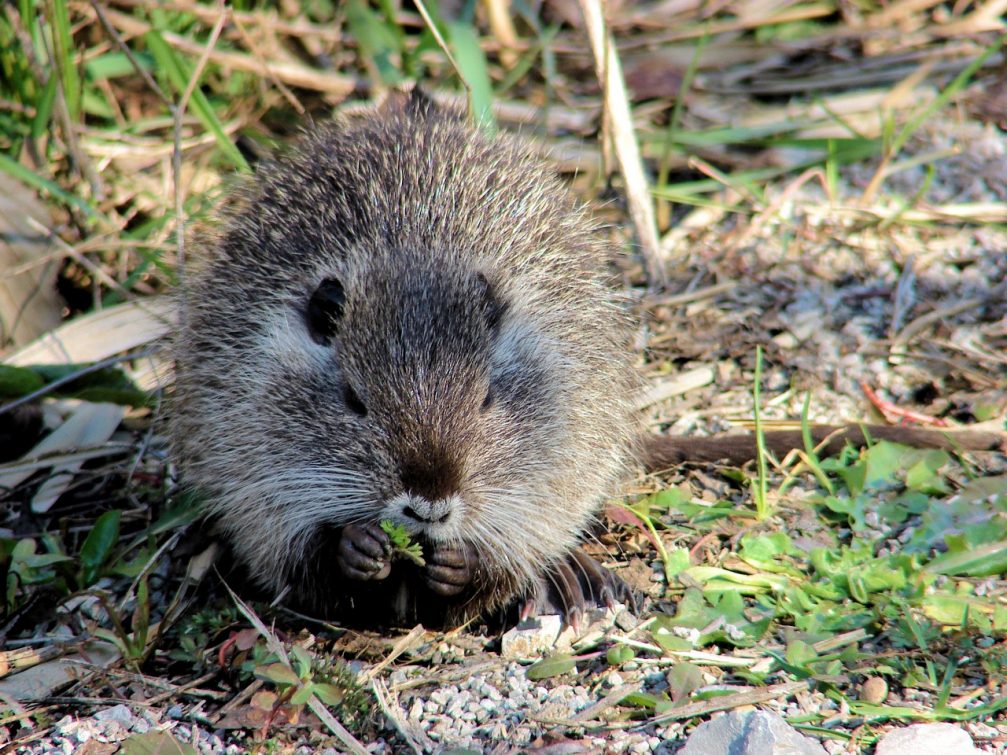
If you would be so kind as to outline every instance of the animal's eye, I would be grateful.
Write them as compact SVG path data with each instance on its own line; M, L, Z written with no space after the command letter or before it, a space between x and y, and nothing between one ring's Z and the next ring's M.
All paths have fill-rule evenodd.
M344 389L343 398L346 405L351 411L359 416L363 417L367 415L367 408L351 386L347 384Z
M481 405L481 411L485 412L494 404L495 400L495 393L491 385L487 390L485 397Z
M345 302L345 292L340 280L329 278L322 281L312 294L309 300L306 313L307 322L311 335L317 342L324 344L331 340L336 334L338 322L342 316Z

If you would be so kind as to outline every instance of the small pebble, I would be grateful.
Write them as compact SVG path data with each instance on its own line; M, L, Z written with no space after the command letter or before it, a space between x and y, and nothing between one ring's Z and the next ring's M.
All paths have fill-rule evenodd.
M414 720L419 720L423 715L425 706L421 699L417 698L413 702L408 714L409 719Z
M115 721L127 728L131 727L135 718L129 707L123 704L119 704L99 711L94 714L94 718L100 721Z
M880 704L887 698L888 692L888 686L885 680L880 677L870 677L865 680L861 686L859 697L862 701L873 704Z

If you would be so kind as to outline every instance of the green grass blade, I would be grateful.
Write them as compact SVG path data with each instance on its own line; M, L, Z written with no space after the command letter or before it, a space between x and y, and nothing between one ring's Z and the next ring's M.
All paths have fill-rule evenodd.
M708 33L704 33L697 44L692 57L683 77L676 96L671 117L666 128L659 161L658 184L666 184L670 169L669 159L685 108L685 96L691 87L697 71L701 57L709 38Z
M458 22L449 22L448 27L450 41L458 67L469 88L470 106L475 123L484 130L495 134L496 126L492 111L493 91L486 58L479 44L479 39L474 28L469 24Z
M805 448L805 462L825 490L831 495L835 492L831 481L821 466L819 457L816 452L811 430L811 424L809 418L811 393L805 395L805 400L802 408L801 423L802 440Z
M53 196L68 205L77 208L90 218L102 220L110 224L107 218L86 201L79 197L68 192L52 181L38 175L5 154L0 153L0 169L29 186Z
M195 86L188 105L205 128L213 134L221 151L233 166L244 172L250 171L250 167L244 157L227 135L211 104L199 88ZM159 68L179 95L186 91L191 74L188 68L157 30L152 30L144 34L144 39Z
M52 14L51 24L53 32L53 52L55 56L55 64L58 68L63 87L64 96L71 121L76 122L79 116L81 107L82 83L73 59L74 48L70 26L69 14L66 0L52 0L51 6Z
M766 460L767 456L764 432L761 419L761 384L763 357L761 345L756 349L756 359L755 374L753 384L753 407L754 429L757 452L757 476L753 484L752 491L756 506L758 520L763 520L769 516L768 503L768 473Z
M936 112L945 107L952 97L959 93L971 80L974 75L986 62L993 55L1007 42L1007 34L1001 36L985 50L962 71L952 81L940 94L907 123L894 139L890 152L893 155L899 152L915 131Z
M50 76L42 90L36 102L36 112L31 125L31 135L33 139L37 140L47 133L50 123L57 90L57 80L55 76Z
M741 171L724 176L724 180L708 179L682 182L653 188L651 193L661 198L671 198L675 196L702 194L719 191L726 185L751 189L756 186L788 173L799 172L821 164L830 157L827 141L822 140L822 153L787 166ZM831 157L842 165L876 155L880 146L880 140L842 140L837 145Z
M397 27L391 22L387 22L377 13L361 0L353 0L346 5L346 18L350 31L360 48L362 58L371 62L375 71L385 84L395 86L402 83L404 79L397 63L402 57L403 50Z
M85 66L87 77L91 80L113 79L130 76L136 72L133 62L124 52L110 52L95 57L88 60ZM135 60L148 70L152 68L150 56L140 53L134 53Z

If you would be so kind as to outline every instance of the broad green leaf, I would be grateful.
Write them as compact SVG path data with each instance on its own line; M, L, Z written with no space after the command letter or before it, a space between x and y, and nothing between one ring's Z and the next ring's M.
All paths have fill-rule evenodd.
M526 677L531 680L535 681L550 678L568 673L574 670L576 665L575 661L571 655L567 653L560 653L541 660L531 665L526 672Z
M679 662L674 664L667 675L672 700L676 702L687 698L696 690L705 685L705 681L702 669L697 665L687 662Z
M633 648L626 645L617 644L609 649L606 654L606 659L609 664L614 666L618 666L635 658L636 654Z
M151 731L143 734L133 734L122 741L120 751L121 755L197 755L197 751L192 746L173 737L170 733L163 731Z
M942 467L949 463L951 457L947 452L940 450L929 450L924 453L923 457L909 467L906 473L906 485L910 490L914 490L931 495L941 495L948 492L948 486L940 471Z
M302 646L294 644L291 648L290 654L294 660L294 667L299 678L303 679L307 678L311 670L312 658Z
M788 662L796 666L806 666L818 659L818 654L810 644L798 639L788 642L785 653L785 657Z
M707 625L719 617L705 599L702 592L695 588L688 588L679 600L676 609L675 617L663 616L658 616L652 626L658 629L665 627L681 626L699 629Z
M703 585L705 591L710 592L726 591L747 594L752 594L768 590L781 591L787 587L789 580L782 576L767 574L745 574L717 567L705 566L694 566L684 571L690 578Z
M255 668L255 675L259 678L267 680L276 684L289 685L296 685L300 683L300 679L295 672L284 664L277 662L261 667Z
M155 535L179 528L195 521L203 514L199 503L191 492L187 491L178 497L177 503L162 513L161 517L151 526L150 533Z
M746 535L742 540L738 555L742 560L758 569L772 573L789 574L796 577L800 576L801 572L793 566L791 556L799 556L801 552L794 547L789 537L784 532L777 532L764 535Z
M926 596L922 602L922 609L925 615L942 624L948 626L961 627L966 625L969 620L975 621L985 614L992 615L993 605L989 601L967 596L937 594Z
M673 632L671 628L664 625L652 627L651 635L654 642L660 646L663 650L671 652L676 651L682 652L695 649L695 644Z
M651 509L671 510L673 511L678 510L678 507L684 503L688 503L691 499L689 493L677 487L674 487L661 490L645 499Z
M622 699L621 704L634 707L653 710L658 708L662 704L670 702L667 697L641 692L633 692Z
M677 547L665 550L667 555L665 573L669 576L674 577L688 569L691 564L691 557L688 549Z
M862 483L862 490L892 485L896 482L896 473L901 469L905 447L886 441L880 441L863 452L863 459L865 468Z
M314 684L310 683L306 683L297 689L291 697L289 702L293 705L303 705L307 703L315 692Z
M120 510L111 510L101 515L96 521L91 531L85 540L80 553L81 570L80 575L82 586L90 586L100 577L102 568L111 555L112 550L118 542L119 537L121 514Z
M119 50L102 54L88 59L85 65L85 70L89 79L94 80L110 79L134 75L136 70L133 63L127 55ZM150 70L153 63L151 56L141 52L134 52L134 57L143 69Z
M313 688L314 693L326 706L334 706L340 704L344 698L344 691L340 688L334 685L326 683L314 683Z
M42 388L45 384L44 379L34 370L28 367L21 367L10 365L0 364L0 398L17 398Z
M1000 633L1007 631L1007 606L998 605L994 606L993 619L993 630Z
M1007 540L1000 541L976 546L950 553L933 560L924 567L928 572L953 576L960 576L980 577L1007 574Z

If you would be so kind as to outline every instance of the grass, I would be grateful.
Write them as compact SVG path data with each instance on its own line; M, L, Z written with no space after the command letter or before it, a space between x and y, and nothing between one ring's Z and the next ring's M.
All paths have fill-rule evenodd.
M799 417L806 443L791 459L771 460L760 450L754 477L749 470L682 471L636 483L628 514L615 516L620 560L646 571L656 603L643 622L529 667L529 676L549 684L579 683L606 697L602 679L613 671L640 681L642 671L666 671L666 686L643 681L585 727L609 733L639 727L671 737L719 710L774 701L804 691L820 704L788 718L805 731L842 741L872 743L891 721L1002 721L1007 629L1007 479L999 462L878 443L826 459L811 444L811 422L863 416L842 386L849 361L829 373L814 345L785 344L800 293L832 287L838 305L866 301L845 323L890 390L909 403L925 393L917 364L940 365L933 413L982 419L1002 416L1005 375L997 305L972 277L967 293L981 303L936 322L924 319L958 294L943 285L942 248L962 271L990 270L1005 216L987 199L939 194L968 144L943 145L933 134L940 123L996 122L973 97L994 85L1004 39L963 6L944 16L902 4L864 7L848 19L843 4L826 3L694 9L661 18L609 13L629 85L651 93L630 103L655 198L673 203L657 215L661 232L675 241L666 260L672 288L685 291L736 280L733 293L648 311L645 371L660 376L706 362L720 369L717 388L689 393L653 420L693 418L691 429L720 429L709 417L755 416L757 428L779 416ZM423 16L392 2L306 3L292 8L235 1L224 18L213 4L18 0L0 12L0 171L46 201L44 224L65 253L60 282L72 319L120 302L141 302L170 290L188 241L175 230L205 221L233 173L247 171L258 146L282 143L304 118L324 119L343 98L367 98L383 86L419 79L429 91L463 98L483 127L524 131L565 168L577 193L611 226L628 228L619 179L605 172L600 91L581 31L522 2L509 5L515 39L492 32L481 4L465 3L457 17L426 1ZM51 423L70 416L69 401L112 401L129 407L122 431L83 450L61 448L36 465L0 464L0 478L22 480L7 496L23 515L0 537L4 645L19 651L58 627L53 606L77 599L103 607L92 619L79 610L64 621L77 642L98 636L117 649L123 663L83 679L72 694L92 700L127 682L213 726L224 705L244 723L245 744L268 749L299 738L295 721L313 714L338 736L322 705L362 740L382 734L381 685L363 686L332 659L358 652L378 680L389 679L400 648L369 653L346 642L347 634L198 587L206 553L172 567L170 555L193 533L194 503L178 493L165 465L158 394L136 390L148 361L137 358L114 370L80 366L0 368L0 402L44 390ZM918 274L904 343L870 335L886 332L881 293L914 268ZM0 713L18 737L46 730L58 713L88 711L90 703L47 703ZM29 512L40 486L59 469L73 470L49 515ZM638 300L647 284L639 260L627 257L613 271ZM890 694L880 701L860 697L866 678L886 679ZM133 737L137 747L183 747L169 734ZM899 22L918 29L910 44L887 32ZM432 651L405 664L438 670ZM430 642L447 646L469 635L448 634Z
M724 564L691 566L679 573L675 613L649 624L650 643L632 645L650 657L687 657L714 644L722 647L715 663L729 667L739 662L734 674L764 684L782 672L798 679L816 680L855 714L875 723L891 720L972 720L996 715L1007 703L1002 697L964 708L947 703L952 677L959 696L963 678L1004 674L1005 657L984 653L1007 628L1007 612L999 602L978 598L973 591L985 576L1003 573L1002 565L990 563L990 552L1003 553L1002 515L960 528L950 522L977 492L968 483L953 495L936 493L953 477L954 462L947 454L912 450L881 442L868 450L821 462L833 494L824 489L810 499L816 518L811 530L792 527L749 529L748 519L730 500L704 504L659 492L651 498L651 511L666 506L665 520L675 529L740 535L737 547L724 554ZM851 679L880 675L894 684L931 690L937 695L933 708L862 703L847 685ZM776 651L765 646L778 623L794 627L790 640ZM660 712L675 710L671 697L661 695L637 701ZM883 658L862 648L866 644L900 650ZM948 562L957 565L956 553L970 564L949 579ZM811 551L795 545L795 536L819 543ZM952 658L943 672L933 667L934 657ZM777 512L778 519L792 522L798 511ZM869 511L882 514L872 527L865 522ZM905 539L905 547L893 552L885 544ZM1003 490L996 496L998 511L1007 501ZM969 554L986 542L989 550L969 558ZM942 545L957 541L945 555L938 555ZM833 647L833 639L850 638L845 646ZM909 522L917 516L923 524L913 528ZM949 530L962 533L946 540Z
M756 457L757 473L751 484L752 495L758 519L763 520L769 516L768 485L767 452L761 417L761 387L763 360L763 353L760 345L756 351L755 373L753 383L753 403L754 433L756 440Z

